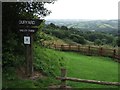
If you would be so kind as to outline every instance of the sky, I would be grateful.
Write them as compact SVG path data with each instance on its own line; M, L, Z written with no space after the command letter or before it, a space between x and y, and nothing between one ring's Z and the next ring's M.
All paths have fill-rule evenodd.
M53 4L46 4L46 7L47 9L52 11L52 13L46 17L44 18L47 19L94 19L92 20L96 19L94 20L99 19L108 19L106 20L113 19L118 19L118 4L119 0L58 0Z

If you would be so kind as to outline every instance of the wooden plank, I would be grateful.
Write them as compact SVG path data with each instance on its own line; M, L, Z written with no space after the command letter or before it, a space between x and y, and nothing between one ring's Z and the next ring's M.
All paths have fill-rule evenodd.
M90 83L95 84L108 85L120 86L120 83L118 82L111 82L101 81L91 80L81 79L68 77L65 78L61 77L57 77L56 79L62 80L66 80L70 81L79 82Z
M80 52L84 54L96 55L105 56L115 57L116 59L120 59L120 57L116 54L118 54L118 50L112 49L108 49L101 47L89 46L75 45L70 45L64 44L66 45L54 45L54 49L55 48L59 50L70 51L76 52Z

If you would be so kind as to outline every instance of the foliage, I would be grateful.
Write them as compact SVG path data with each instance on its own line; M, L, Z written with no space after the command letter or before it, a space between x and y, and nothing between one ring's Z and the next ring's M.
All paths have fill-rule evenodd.
M67 26L61 26L61 27L56 25L52 23L50 24L49 24L44 27L44 31L42 32L45 32L47 34L52 35L61 39L69 39L77 43L82 44L90 44L85 42L87 41L92 42L98 45L106 45L106 44L108 45L115 46L117 45L116 36L112 36L114 35L108 33L106 34L107 33L98 32L94 32L82 29L70 28L65 27Z
M97 46L102 45L102 41L100 39L96 39L95 41L95 45L99 45Z
M4 68L4 67L13 66L17 66L16 63L17 61L17 63L21 63L21 59L23 59L22 62L26 62L23 60L26 60L20 57L24 57L24 51L25 49L23 43L23 34L18 31L18 20L21 19L33 19L35 17L39 18L38 17L38 16L42 17L47 15L50 14L51 11L48 10L44 7L45 3L43 2L18 2L20 3L16 2L3 2L2 5L2 12L3 10L2 14L3 18L2 16L2 25L3 29L2 36L2 40L3 48L2 46L3 54L3 70ZM54 3L54 0L53 1ZM51 2L52 4L52 1Z
M82 44L85 44L86 42L83 36L80 36L75 34L71 34L70 36L70 40L71 39L75 42Z
M42 77L41 79L41 77L36 80L21 79L21 78L16 77L16 74L15 73L11 73L14 71L10 72L8 73L10 74L3 74L3 80L2 84L3 84L2 88L5 89L10 89L11 88L16 89L14 88L21 89L25 88L28 89L34 89L32 88L42 90L47 90L47 87L53 84L57 84L58 82L55 78L49 77Z
M22 87L21 85L22 81L19 82L18 78L14 83L15 75L14 77L15 73L13 75L12 73L13 71L14 73L17 67L18 69L20 65L21 66L23 67L25 63L25 46L23 44L23 35L26 35L24 34L19 32L18 21L20 19L32 19L36 18L37 19L45 16L51 13L52 12L48 10L44 7L45 3L43 2L11 2L3 2L2 5L2 62L3 60L2 66L4 78L7 79L3 82L8 82L9 84L14 86L8 86L11 87ZM26 87L26 88L30 87L31 85L31 84ZM5 87L7 87L6 84L2 86ZM51 3L55 1L53 0L52 1L48 3ZM13 84L11 84L11 82L13 79ZM24 81L26 82L24 83L30 83L28 82ZM11 69L12 67L13 69ZM12 72L10 71L12 70ZM24 87L24 84L23 85Z
M118 46L119 48L120 46L120 36L119 36L116 41Z
M53 39L51 37L47 35L42 31L44 26L45 26L45 22L44 24L45 21L43 21L39 26L38 30L35 34L34 37L34 41L37 43L41 45L44 45L44 41Z
M37 44L34 44L34 66L36 70L40 70L41 71L46 75L50 76L54 76L58 75L58 70L59 72L60 68L64 66L64 61L65 57L64 59L61 55L55 54L58 52L50 49L47 49L42 47Z
M61 26L61 29L66 30L67 30L69 29L65 26Z
M86 31L97 32L110 33L108 34L117 35L118 33L118 20L117 19L115 20L86 20L72 19L61 19L57 20L58 19L54 20L47 20L47 21L55 24L56 25L61 26L65 26L69 28L72 28L72 30L75 29L79 31L80 30Z

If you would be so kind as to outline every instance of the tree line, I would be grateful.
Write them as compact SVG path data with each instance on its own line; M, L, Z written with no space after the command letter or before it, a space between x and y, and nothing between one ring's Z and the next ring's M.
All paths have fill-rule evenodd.
M119 40L117 35L109 33L92 31L82 29L74 28L68 28L65 26L58 26L52 23L51 23L47 25L46 25L43 30L43 32L45 32L47 34L53 35L61 39L69 39L79 44L89 44L91 43L95 45L108 45L113 46L115 46L113 47L118 46Z

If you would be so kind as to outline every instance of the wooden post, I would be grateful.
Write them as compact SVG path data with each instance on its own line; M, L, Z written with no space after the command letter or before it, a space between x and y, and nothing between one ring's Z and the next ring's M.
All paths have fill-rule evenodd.
M56 49L56 44L54 44L54 48Z
M26 45L26 71L25 72L28 77L29 75L29 45Z
M80 51L80 45L78 45L78 51Z
M26 46L26 75L29 77L31 77L33 73L33 36L34 35L30 34L30 45L28 44L24 45Z
M120 47L118 47L118 60L120 63Z
M30 35L31 39L30 50L30 65L29 63L30 67L29 65L30 69L30 76L34 75L33 74L33 34Z
M34 19L20 19L22 20L18 20L19 27L19 31L25 34L24 38L24 42L26 49L26 74L28 77L32 76L33 72L33 33L34 33L39 29L35 27L32 26L39 26L42 22L44 20Z
M67 75L66 70L67 69L62 68L61 71L61 76L62 78L66 78L66 73ZM66 88L66 80L61 79L61 84L60 88Z
M113 52L113 58L115 58L116 54L116 49L114 49Z
M88 54L90 55L91 54L90 51L90 46L88 46Z
M103 48L101 46L99 49L99 55L102 56L103 54Z
M71 45L69 43L69 51L71 51Z
M71 45L69 43L69 52L71 49Z
M61 45L61 50L64 50L64 45Z

